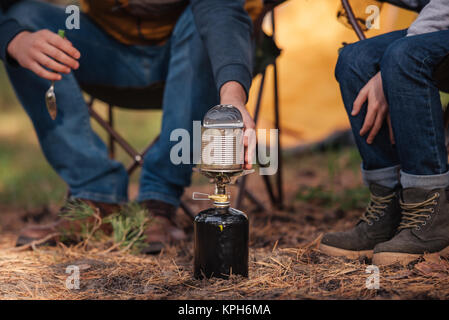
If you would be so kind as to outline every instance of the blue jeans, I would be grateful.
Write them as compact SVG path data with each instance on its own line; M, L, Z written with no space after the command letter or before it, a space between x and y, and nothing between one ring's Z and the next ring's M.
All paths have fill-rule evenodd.
M439 92L432 77L433 71L438 64L449 52L449 30L406 37L406 29L375 37L346 46L341 51L335 71L341 90L343 101L348 114L357 145L363 160L362 171L366 183L374 182L391 187L400 182L404 188L414 187L430 189L449 186L449 178L443 119L443 112ZM388 103L396 145L390 144L388 127L385 123L371 145L366 143L366 137L361 137L359 133L366 115L366 102L358 116L351 116L353 103L359 92L370 79L380 70L382 78L384 91ZM398 173L400 169L400 181Z
M64 77L54 85L58 104L58 118L52 122L46 109L44 96L50 82L21 67L6 65L11 82L20 101L32 121L44 154L51 165L67 184L73 197L110 203L127 202L128 175L122 164L108 158L107 149L104 143L92 130L87 107L78 83L108 85L118 87L143 87L159 81L166 81L163 102L162 130L158 140L145 157L140 182L138 201L153 199L163 201L177 206L184 189L191 181L192 165L173 165L170 160L170 149L176 142L170 141L170 134L174 129L183 128L191 132L194 120L200 120L210 107L217 104L219 99L208 56L197 31L190 8L187 8L178 20L170 39L162 46L125 45L118 42L93 23L90 18L81 14L80 30L66 30L66 36L81 53L80 68ZM55 32L59 29L65 29L66 14L63 8L33 1L22 1L10 8L6 13L31 30L48 29ZM135 128L145 134L145 127Z

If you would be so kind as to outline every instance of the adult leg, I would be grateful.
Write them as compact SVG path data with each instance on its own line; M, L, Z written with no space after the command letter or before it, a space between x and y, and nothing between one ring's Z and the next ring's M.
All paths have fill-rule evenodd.
M341 51L336 70L336 77L340 84L344 104L349 117L356 142L363 160L362 174L371 191L371 200L365 212L356 226L349 230L342 232L325 233L320 244L320 250L325 253L338 256L344 256L348 258L358 258L362 256L372 257L375 246L379 243L391 239L395 232L400 219L399 202L395 188L398 183L398 173L399 161L395 150L390 142L388 128L384 124L372 144L367 144L365 137L361 137L359 133L366 116L366 102L358 116L351 116L352 106L358 94L363 87L379 70L379 65L384 52L389 45L396 40L405 36L405 31L399 31L366 40L347 46Z
M145 158L140 183L139 201L152 200L159 200L175 206L179 205L179 200L184 188L190 184L193 164L173 164L170 157L171 148L179 141L171 141L170 136L175 129L186 129L190 135L190 143L193 143L193 121L200 121L208 109L219 102L218 94L208 56L196 28L191 10L188 7L178 20L169 42L169 63L164 96L162 126L160 137Z
M398 184L398 177L399 159L394 146L390 143L388 127L384 124L372 144L368 144L365 137L360 136L359 132L363 125L366 115L367 103L364 104L360 112L357 116L351 116L354 101L361 90L366 84L380 69L380 63L383 55L388 46L395 41L405 36L407 31L403 30L390 33L351 44L344 47L340 53L335 72L337 80L340 84L340 87L343 100L351 125L355 140L363 161L362 172L365 181L369 184L372 182L391 188Z
M56 121L51 120L45 106L44 95L51 82L37 76L29 70L16 66L6 65L9 76L18 97L33 123L42 149L48 161L67 184L73 197L111 203L123 202L127 201L127 188L128 178L125 168L119 163L108 158L106 147L102 140L92 131L88 110L81 91L77 82L105 84L120 86L144 86L152 80L147 71L148 60L154 60L151 54L144 56L136 48L122 45L106 34L82 14L79 30L67 30L66 34L68 38L81 53L80 68L68 75L64 75L61 81L56 82L55 91L57 97L58 115ZM32 30L49 29L53 31L65 28L65 20L67 16L63 8L35 1L22 1L10 8L6 14L17 19L21 24ZM155 54L160 49L154 48Z
M401 166L401 182L404 188L414 187L430 189L449 186L449 178L443 119L443 112L439 93L432 76L435 67L449 52L449 30L402 38L390 45L383 56L381 64L381 72L385 91L389 105L392 124Z
M438 89L435 84L432 75L436 66L449 52L449 30L402 38L391 44L385 53L381 63L382 78L389 105L393 129L401 165L402 203L402 219L395 237L389 241L375 246L373 262L377 264L388 264L396 262L408 263L425 253L449 253L449 205L448 196L449 178L443 121L443 113Z

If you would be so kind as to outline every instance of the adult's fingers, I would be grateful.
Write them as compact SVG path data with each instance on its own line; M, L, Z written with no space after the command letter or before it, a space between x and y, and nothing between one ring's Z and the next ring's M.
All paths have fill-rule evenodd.
M59 63L42 53L38 53L35 57L38 63L43 66L53 71L61 73L66 73L66 74L70 73L70 68L64 65Z
M391 117L389 113L387 119L387 120L389 131L390 141L393 145L395 144L395 140L392 126L391 121Z
M245 134L243 138L244 148L244 158L245 168L247 169L251 169L254 161L256 146L256 140L255 133L253 129L245 129Z
M367 99L368 95L368 90L364 89L367 87L364 87L359 93L356 99L353 104L353 108L351 114L353 116L357 115L360 111L363 105Z
M58 48L48 43L47 42L44 46L43 44L43 49L42 49L44 53L52 58L57 61L64 64L72 69L77 69L79 66L79 62L74 59Z
M79 51L74 47L70 41L65 38L64 39L62 38L58 35L55 33L51 32L47 35L47 41L52 45L63 51L75 59L79 59L81 55Z
M248 151L246 148L245 153L245 163L244 165L245 169L250 170L252 168L252 164L249 159Z
M366 140L368 144L371 144L374 140L374 139L380 130L382 126L384 119L384 115L380 112L379 112L376 114L376 118L373 126L368 136L367 140Z
M373 126L376 118L377 110L373 107L369 107L368 105L366 116L362 127L360 131L360 135L362 136L369 132Z
M243 140L244 144L244 165L245 169L251 169L252 167L252 165L250 161L249 148L249 140L248 136L244 136Z
M247 169L251 169L253 163L255 163L256 147L257 143L257 139L256 134L254 129L250 129L252 130L252 132L248 137L247 156L246 162L247 164Z
M48 71L36 62L33 62L29 67L30 70L40 77L51 81L57 81L62 79L60 78L62 78L60 74Z

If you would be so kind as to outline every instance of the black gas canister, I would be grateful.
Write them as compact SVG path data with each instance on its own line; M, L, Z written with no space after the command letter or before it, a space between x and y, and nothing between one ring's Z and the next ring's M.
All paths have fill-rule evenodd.
M228 279L231 274L241 275L248 278L248 243L249 225L247 216L242 212L236 209L229 207L213 207L200 212L196 217L194 223L194 278L205 278L215 277Z
M248 243L249 225L247 217L244 213L230 206L230 195L227 191L227 186L235 182L237 178L252 172L254 170L244 170L244 126L242 114L237 108L231 105L217 105L210 109L204 117L201 134L201 161L199 171L215 184L215 193L210 195L204 193L194 192L192 196L193 200L214 200L213 207L202 211L196 217L194 223L194 278L212 277L227 278L231 275L241 275L248 278Z

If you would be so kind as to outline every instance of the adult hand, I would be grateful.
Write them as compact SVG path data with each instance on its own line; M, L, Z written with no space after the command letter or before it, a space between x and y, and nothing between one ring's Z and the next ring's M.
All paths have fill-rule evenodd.
M383 89L381 73L379 72L362 88L353 104L353 109L351 113L352 116L356 116L360 111L365 102L367 101L367 110L365 119L362 127L359 133L363 136L369 133L366 140L368 144L371 144L381 128L386 118L389 128L390 140L393 145L395 143L391 123L388 106Z
M254 121L245 106L246 100L246 93L244 89L241 84L235 81L231 81L225 83L221 88L220 92L221 104L230 104L234 106L241 112L243 119L245 131L255 129L255 125ZM254 131L254 134L245 134L244 140L245 152L245 157L244 157L246 169L251 169L255 153L256 145L256 135Z
M70 73L71 69L79 69L79 64L77 60L81 56L79 51L75 48L69 40L61 38L59 35L48 30L42 30L32 33L27 31L19 32L10 42L7 48L8 54L18 62L20 66L30 70L42 78L55 81L61 80L62 76L58 73Z

